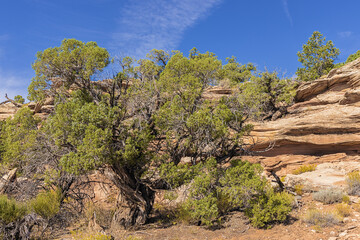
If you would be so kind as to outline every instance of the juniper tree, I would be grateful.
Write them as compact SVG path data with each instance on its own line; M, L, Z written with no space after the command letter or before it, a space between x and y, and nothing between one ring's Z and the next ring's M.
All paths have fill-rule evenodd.
M303 65L303 68L297 68L296 74L301 81L309 81L314 80L329 72L334 66L334 61L339 54L339 49L334 47L333 41L327 41L323 34L315 30L307 42L307 43L303 45L303 51L297 53L299 62Z

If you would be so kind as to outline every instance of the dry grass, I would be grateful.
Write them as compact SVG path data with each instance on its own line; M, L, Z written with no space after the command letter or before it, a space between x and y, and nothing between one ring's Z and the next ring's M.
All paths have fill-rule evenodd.
M309 165L303 165L296 169L292 172L294 175L298 175L306 172L310 172L315 170L317 166L316 164L311 164Z
M345 204L341 203L343 204L338 204L335 206L335 210L339 216L343 217L347 217L350 216L351 213L351 209L349 205Z
M302 220L306 223L317 226L322 227L326 227L338 224L343 220L341 218L336 212L332 211L323 211L316 209L310 208L306 213Z

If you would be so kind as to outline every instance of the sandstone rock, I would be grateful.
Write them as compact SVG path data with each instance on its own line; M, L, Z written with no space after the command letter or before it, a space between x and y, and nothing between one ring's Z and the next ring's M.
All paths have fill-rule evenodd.
M290 173L300 165L329 162L350 161L360 161L360 58L338 69L333 70L324 78L303 84L298 88L295 99L296 103L287 109L288 114L274 121L253 123L254 129L250 138L245 141L252 145L251 150L254 156L244 158L253 162L258 162L262 164L267 171L275 170L278 174L283 175Z
M0 121L8 118L13 116L16 112L18 108L13 103L9 102L8 103L2 104L0 106Z
M306 172L298 175L288 174L285 179L285 185L290 188L294 187L296 185L303 185L302 191L312 192L317 191L321 189L328 188L339 188L345 192L347 187L346 182L346 176L349 172L356 171L360 169L360 162L338 162L336 163L324 163L317 166L315 171L310 172Z

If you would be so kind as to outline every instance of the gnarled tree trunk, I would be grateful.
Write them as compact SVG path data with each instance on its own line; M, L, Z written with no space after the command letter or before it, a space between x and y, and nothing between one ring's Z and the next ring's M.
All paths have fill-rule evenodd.
M106 169L105 173L109 179L111 179L114 183L120 190L120 192L117 200L116 209L112 220L111 227L112 229L127 228L131 226L142 225L146 223L147 221L153 205L155 193L150 187L143 183L142 183L135 178L133 173L127 169L123 167L114 167L114 166Z

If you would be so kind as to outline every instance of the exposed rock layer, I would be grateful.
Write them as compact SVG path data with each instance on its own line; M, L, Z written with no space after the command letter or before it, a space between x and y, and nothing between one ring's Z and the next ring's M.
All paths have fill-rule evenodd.
M302 85L298 88L295 99L296 103L288 108L288 114L282 118L275 121L260 123L255 123L255 128L252 134L254 145L253 150L255 156L245 158L252 161L259 162L268 170L280 171L279 174L285 174L290 172L298 165L314 163L345 161L360 161L360 58L338 69L334 69L325 77ZM270 151L261 151L267 148L271 143L275 146Z

